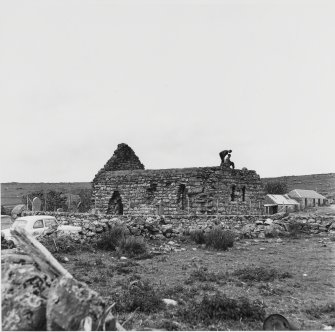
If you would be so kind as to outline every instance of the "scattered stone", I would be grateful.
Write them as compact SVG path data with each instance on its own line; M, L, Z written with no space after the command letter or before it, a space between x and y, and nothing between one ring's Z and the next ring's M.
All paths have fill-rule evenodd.
M265 233L264 232L260 232L258 236L258 238L264 239L265 237Z
M197 248L192 248L193 251L197 251Z
M258 249L260 250L264 250L266 249L262 247L260 248Z
M177 306L178 303L176 303L178 302L172 299L162 299L163 302L167 305Z
M329 325L322 324L322 330L331 330L334 328L331 326L327 326Z
M127 260L127 257L123 256L122 257L121 255L120 260Z
M279 238L275 241L278 243L282 243L284 241L280 238Z

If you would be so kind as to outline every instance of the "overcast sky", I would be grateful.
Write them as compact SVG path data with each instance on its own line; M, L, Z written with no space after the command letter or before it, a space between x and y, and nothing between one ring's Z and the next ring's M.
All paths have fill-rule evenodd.
M216 166L220 165L219 152L230 147L233 151L231 159L238 168L254 169L262 177L335 172L335 1L270 1L124 1L62 1L2 0L0 6L0 74L1 146L0 182L61 182L90 181L111 156L119 143L126 143L131 146L147 169Z

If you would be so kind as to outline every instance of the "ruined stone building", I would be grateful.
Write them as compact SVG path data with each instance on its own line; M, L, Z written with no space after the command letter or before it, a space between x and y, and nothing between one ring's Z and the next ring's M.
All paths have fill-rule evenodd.
M123 214L128 215L132 214L147 215L159 214L164 215L188 215L243 214L260 213L263 206L264 193L259 175L255 171L244 169L232 169L220 166L171 169L145 170L144 166L131 148L123 143L119 145L111 158L106 164L96 175L92 183L93 193L92 200L93 206L103 213L112 214Z

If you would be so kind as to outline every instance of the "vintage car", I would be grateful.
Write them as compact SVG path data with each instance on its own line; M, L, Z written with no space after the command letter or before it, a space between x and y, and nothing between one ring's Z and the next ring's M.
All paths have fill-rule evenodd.
M18 228L24 228L27 232L27 233L31 234L35 237L44 234L53 229L57 229L57 231L61 231L65 233L77 233L81 231L81 227L76 226L64 225L59 224L55 217L51 216L43 215L38 215L34 216L28 216L20 217L15 220L10 227L1 231L2 234L7 241L11 241L15 242L13 237L10 232L11 229Z

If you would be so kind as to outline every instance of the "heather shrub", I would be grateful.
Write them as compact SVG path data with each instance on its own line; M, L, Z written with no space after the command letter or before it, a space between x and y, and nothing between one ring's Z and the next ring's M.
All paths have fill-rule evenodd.
M235 236L233 232L229 230L225 230L221 228L215 228L206 234L205 238L205 242L208 247L213 247L214 249L221 250L226 250L230 247L233 247Z
M106 250L111 251L115 251L117 247L119 247L120 243L125 240L126 234L126 230L124 226L119 225L115 225L110 228L107 232L103 233L97 241L96 244L98 249Z
M201 231L200 229L198 230L196 230L190 231L190 236L191 240L198 244L204 244L205 242L205 234L202 229Z
M164 308L164 304L162 300L161 294L154 288L150 285L149 281L134 280L124 291L119 298L116 305L116 310L122 312L132 312L136 310L146 313L152 313L157 312Z
M121 253L130 257L143 256L147 254L148 250L146 244L143 239L143 238L133 236L129 236L127 237L123 237L119 243L118 249L120 253Z
M75 253L81 249L82 249L80 243L76 243L70 235L63 235L58 237L54 237L53 235L49 236L41 236L37 239L52 253L64 253L62 254L71 253Z

